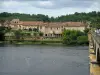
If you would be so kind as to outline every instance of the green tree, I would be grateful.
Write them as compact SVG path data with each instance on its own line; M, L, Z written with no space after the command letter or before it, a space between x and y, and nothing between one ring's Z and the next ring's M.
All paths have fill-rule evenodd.
M77 39L77 43L80 45L84 44L88 44L88 37L86 36L78 36Z
M36 41L37 39L38 33L36 32L33 33L35 39L33 40Z
M88 13L82 12L83 13L76 12L73 14L64 15L56 17L48 17L48 15L38 14L31 14L33 15L28 14L14 13L10 13L6 12L0 13L0 18L3 19L7 19L11 20L15 18L18 18L23 21L37 21L50 22L63 22L72 21L77 22L81 21L79 22L86 21L91 21L92 18L96 19L98 16L100 19L99 15L100 17L100 12L93 11Z
M39 32L39 36L42 37L43 37L43 33L41 32Z
M100 29L100 17L96 17L98 18L92 18L91 20L91 24L92 28L95 28Z
M3 20L0 20L0 25L1 23L0 30L0 41L4 41L5 39L6 27L4 26L5 20L1 19Z
M17 30L13 33L15 34L15 39L18 41L20 41L21 35L21 30Z
M89 31L89 28L85 28L84 32L85 32L86 35Z
M77 30L64 30L62 34L62 39L64 44L69 45L74 45L79 44L78 41L82 40L79 38L81 40L77 40L78 37L81 36L83 37L86 36L85 33ZM86 43L85 40L84 43Z

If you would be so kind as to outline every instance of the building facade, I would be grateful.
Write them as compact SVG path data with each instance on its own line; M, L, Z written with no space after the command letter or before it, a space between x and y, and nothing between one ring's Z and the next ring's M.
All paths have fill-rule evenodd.
M13 19L10 23L10 27L13 29L17 29L15 30L19 29L23 29L21 30L26 29L30 29L28 28L34 29L35 28L42 32L43 32L45 37L59 37L62 35L62 31L65 29L68 30L77 30L84 31L84 30L86 26L87 25L82 22L49 22L35 21L21 21L18 19Z

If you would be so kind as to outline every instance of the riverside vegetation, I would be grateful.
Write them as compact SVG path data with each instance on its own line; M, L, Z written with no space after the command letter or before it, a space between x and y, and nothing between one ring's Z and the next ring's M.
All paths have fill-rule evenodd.
M43 37L43 33L41 32L37 29L22 30L18 29L20 30L13 30L9 27L7 27L1 26L0 29L0 36L1 34L0 41L1 41L5 42L11 44L9 43L14 44L58 44L56 45L60 44L61 46L61 44L68 45L87 45L88 43L88 36L87 38L88 29L83 32L76 30L64 30L62 33L62 37L56 38L54 38L50 37L52 38L47 38Z
M63 44L70 45L87 45L88 43L88 39L87 32L88 34L88 29L83 32L76 30L64 30L62 34L62 39L63 41L62 40Z
M13 30L9 27L10 26L6 27L4 25L5 20L9 20L9 21L14 18L18 18L24 21L26 20L29 21L36 21L51 22L62 22L67 21L67 22L69 21L78 22L76 21L80 22L80 21L89 23L90 27L90 29L93 28L98 29L96 28L100 28L100 12L93 11L93 12L86 13L82 12L84 13L79 13L77 12L73 14L65 15L54 18L55 17L48 17L48 15L36 14L38 15L32 14L33 15L28 14L12 13L8 13L6 12L0 13L0 22L2 26L0 26L0 41L10 41L12 43L23 43L21 44L25 43L32 44L37 43L42 44L51 43L55 44L53 43L62 43L66 45L81 45L88 44L88 39L87 34L89 30L89 29L86 28L84 31L84 32L72 30L64 30L62 34L62 38L50 38L44 39L43 37L43 33L37 30L38 29L33 29L33 32L31 29L27 30Z

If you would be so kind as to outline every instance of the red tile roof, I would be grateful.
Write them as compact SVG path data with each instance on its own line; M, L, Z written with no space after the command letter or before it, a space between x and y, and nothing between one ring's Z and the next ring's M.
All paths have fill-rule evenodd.
M65 22L65 25L69 27L85 27L85 24L82 22Z
M43 25L45 24L41 21L24 21L23 20L22 25Z
M52 27L53 25L53 27L57 26L58 27L62 26L73 27L84 27L86 25L84 23L80 22L56 22L52 23L49 23L49 26Z
M19 25L30 26L37 26L37 25L41 26L45 25L51 27L58 27L62 26L73 27L85 27L85 24L82 22L51 22L47 23L49 22L36 21L19 21L19 24L18 22ZM17 25L16 23L10 23L13 24Z

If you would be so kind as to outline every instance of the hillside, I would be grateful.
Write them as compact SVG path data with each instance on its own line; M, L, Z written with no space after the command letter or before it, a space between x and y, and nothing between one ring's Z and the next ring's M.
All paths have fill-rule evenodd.
M26 14L22 13L24 14L18 13L12 13L4 12L0 13L0 19L7 19L12 20L10 19L18 18L23 21L38 21L51 22L58 22L71 21L77 22L78 21L89 21L94 20L98 18L100 18L100 12L93 11L88 13L83 12L81 13L75 12L74 14L64 15L59 16L55 18L53 17L49 17L48 15L38 14L37 15L35 14L29 15L31 14Z

